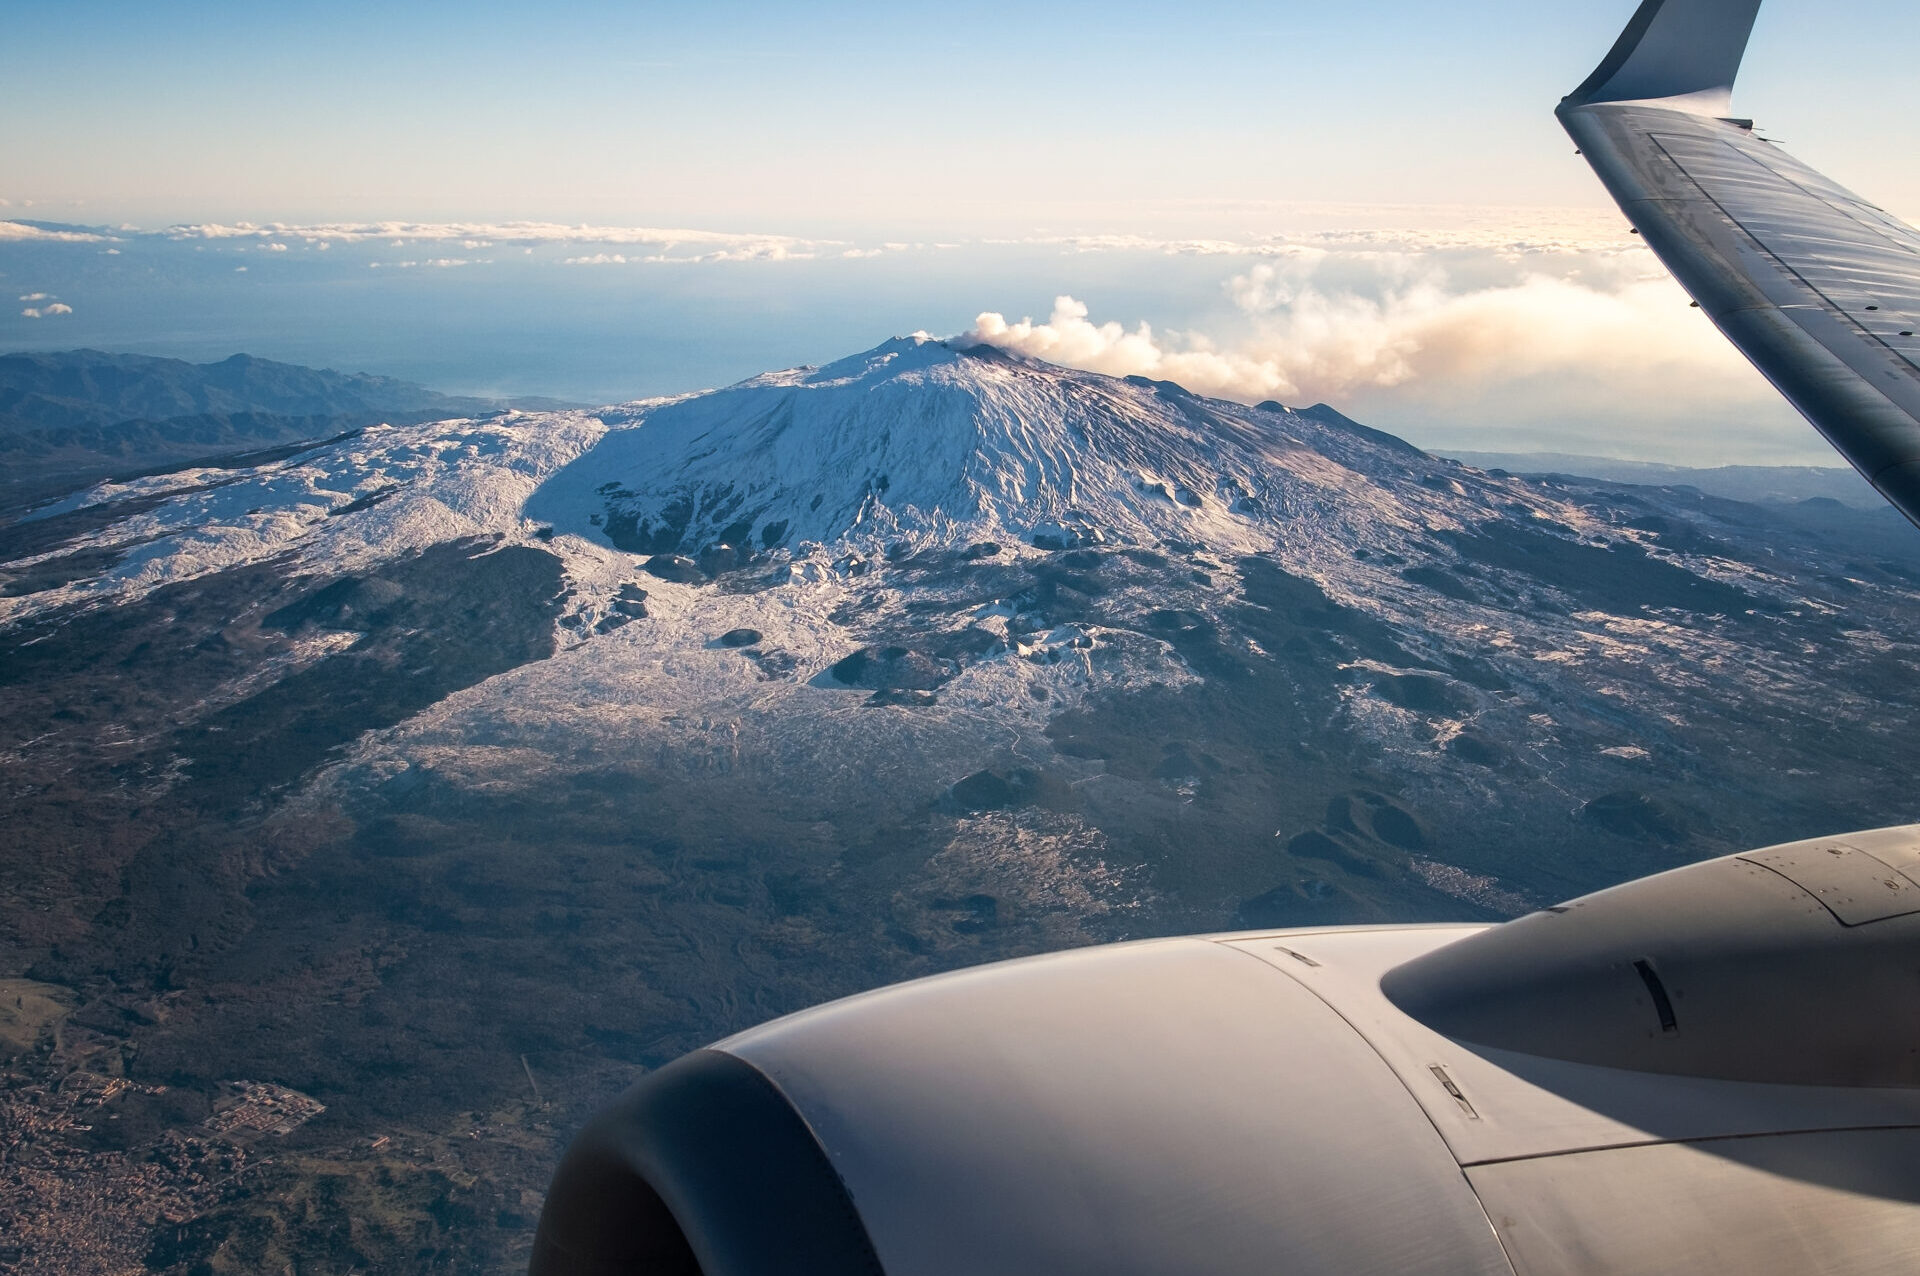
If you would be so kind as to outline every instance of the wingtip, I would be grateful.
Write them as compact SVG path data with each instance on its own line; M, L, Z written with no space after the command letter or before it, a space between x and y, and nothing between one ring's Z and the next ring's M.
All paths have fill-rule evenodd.
M1729 113L1731 93L1762 0L1644 0L1610 52L1588 79L1562 102L1568 108L1601 102L1663 100L1711 114Z

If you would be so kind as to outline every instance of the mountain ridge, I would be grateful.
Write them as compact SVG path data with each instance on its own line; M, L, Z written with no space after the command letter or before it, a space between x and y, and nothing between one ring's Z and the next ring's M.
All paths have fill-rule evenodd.
M1792 503L1813 499L1833 500L1860 510L1877 511L1887 509L1885 500L1859 475L1846 466L1756 465L1687 466L1565 453L1506 453L1437 448L1435 453L1481 469L1498 469L1531 477L1562 476L1641 486L1691 486L1711 496L1751 502Z
M0 355L0 453L8 471L0 489L48 489L178 461L280 445L380 423L405 424L498 412L517 406L550 409L566 406L546 400L505 401L446 395L400 379L306 367L240 354L201 365L175 359L85 349L61 352L26 352Z

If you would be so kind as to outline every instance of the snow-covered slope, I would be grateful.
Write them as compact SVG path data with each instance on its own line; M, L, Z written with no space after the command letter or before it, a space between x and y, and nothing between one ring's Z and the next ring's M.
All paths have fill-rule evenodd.
M636 553L695 553L721 542L753 551L848 540L876 549L904 540L915 548L969 539L1033 541L1049 546L1187 540L1236 551L1270 548L1279 529L1310 519L1323 535L1368 539L1368 528L1383 522L1409 527L1455 513L1419 486L1459 469L1329 413L1309 417L1271 404L1256 408L1198 398L1171 384L1069 371L985 347L966 349L914 336L826 366L768 374L729 389L606 417L614 429L597 446L548 482L528 505L528 514Z

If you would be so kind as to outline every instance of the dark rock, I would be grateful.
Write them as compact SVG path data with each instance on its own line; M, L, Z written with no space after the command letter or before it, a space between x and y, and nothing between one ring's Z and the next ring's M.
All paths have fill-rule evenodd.
M1455 714L1471 711L1474 702L1469 694L1445 677L1425 674L1406 674L1402 675L1377 675L1372 684L1382 698L1397 706L1420 713Z
M1404 850L1416 850L1425 847L1427 836L1421 821L1410 812L1383 795L1365 791L1330 799L1327 815L1327 827L1337 833L1349 833L1379 841Z
M1278 887L1240 904L1233 924L1240 929L1281 929L1320 925L1340 925L1362 923L1382 919L1381 911L1347 890L1319 879L1309 879L1295 884Z
M746 566L750 556L729 543L724 542L701 549L697 562L699 569L709 576L717 576Z
M888 689L878 691L865 702L863 707L928 707L937 703L937 697L928 691Z
M1335 864L1358 876L1380 879L1398 877L1408 858L1394 849L1364 836L1342 831L1331 832L1314 830L1297 835L1287 842L1286 852L1290 857L1321 860Z
M1400 574L1408 582L1430 590L1452 600L1474 604L1484 602L1481 593L1452 572L1437 566L1414 566L1402 570Z
M648 573L661 579L676 583L691 584L704 583L705 576L700 567L693 559L677 554L657 554L648 559L642 568Z
M1507 751L1490 737L1475 731L1464 731L1452 739L1446 747L1449 753L1470 764L1491 768L1500 765L1507 757Z
M722 646L730 648L738 648L754 646L762 641L763 636L760 631L749 628L737 628L722 635L719 640Z
M1032 770L1022 768L1011 771L983 770L970 775L953 785L949 792L954 803L962 809L971 812L1005 809L1029 803L1040 787L1041 777Z
M1372 828L1374 835L1382 841L1401 849L1411 851L1423 849L1427 842L1427 835L1420 821L1410 812L1396 805L1388 804L1372 811Z
M1002 645L1002 638L992 631L978 626L969 626L960 630L940 635L932 647L931 654L939 658L961 661L986 654Z
M400 485L390 485L381 488L349 503L329 511L329 517L337 517L363 511L374 507L395 495L401 490Z
M630 619L645 619L649 614L646 606L647 592L635 585L629 584L622 587L611 605L612 612Z
M1002 553L1002 548L997 542L984 541L969 545L964 552L964 557L970 560L976 560L995 557Z
M1151 772L1155 777L1164 780L1175 780L1189 778L1198 778L1210 773L1219 774L1223 769L1222 763L1212 755L1203 751L1196 751L1181 742L1164 745L1164 755L1160 764Z
M406 593L404 586L390 579L348 577L335 581L295 603L272 612L261 622L262 627L293 633L305 625L342 630L362 629L378 622L402 602Z
M792 654L783 650L763 650L755 648L746 650L742 653L759 667L761 680L769 681L790 676L798 668L798 661Z
M1638 544L1592 545L1569 536L1557 536L1513 520L1483 524L1473 533L1446 531L1436 533L1467 560L1487 567L1528 576L1567 595L1581 608L1634 616L1644 608L1677 608L1697 613L1737 616L1750 610L1778 611L1779 605L1734 586L1699 576L1675 564L1652 558Z
M953 931L960 934L981 934L999 925L999 901L993 896L978 892L961 900L939 898L930 902L933 909L946 912L958 912L967 914L951 923Z
M1639 791L1625 790L1606 794L1591 800L1581 810L1581 819L1622 837L1673 844L1684 840L1690 833L1690 822L1684 813L1668 802Z
M885 691L931 691L951 679L956 670L924 653L897 645L883 648L863 647L836 663L831 670L832 677L843 685Z

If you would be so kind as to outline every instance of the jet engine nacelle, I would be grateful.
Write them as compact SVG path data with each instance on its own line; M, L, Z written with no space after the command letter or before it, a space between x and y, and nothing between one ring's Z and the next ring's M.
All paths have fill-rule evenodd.
M1909 1270L1920 1258L1920 826L1779 847L1684 868L1496 927L1348 928L1151 941L988 966L865 994L745 1032L650 1075L578 1137L556 1177L538 1237L533 1274L1004 1276L1268 1276L1272 1273L1820 1272Z

